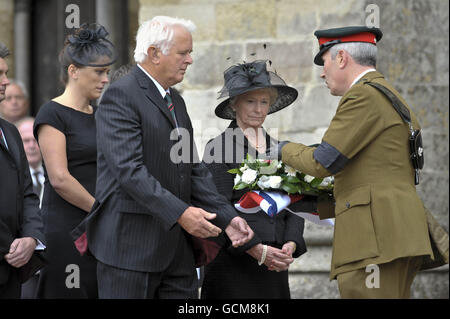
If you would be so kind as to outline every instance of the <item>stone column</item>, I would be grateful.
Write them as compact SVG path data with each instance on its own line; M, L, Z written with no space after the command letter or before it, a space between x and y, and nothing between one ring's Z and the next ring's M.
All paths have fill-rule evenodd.
M31 0L15 0L14 25L14 51L13 51L15 63L15 78L24 84L29 93L30 88L30 75L31 69L29 56L30 58L30 22Z
M116 37L116 33L114 29L114 13L116 5L116 1L106 0L96 0L96 21L107 29L109 33L109 38L111 42L115 43Z
M128 7L127 0L96 0L96 21L105 27L109 33L109 39L115 46L118 56L118 58L113 68L117 68L128 61L128 44L127 25L128 15L127 11Z

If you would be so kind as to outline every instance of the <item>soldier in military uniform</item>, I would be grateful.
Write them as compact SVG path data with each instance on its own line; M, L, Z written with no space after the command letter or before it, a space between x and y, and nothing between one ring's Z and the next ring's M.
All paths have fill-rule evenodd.
M313 147L287 142L281 143L279 150L285 163L307 174L318 177L335 176L334 194L336 203L334 213L336 218L330 279L337 279L342 298L409 298L411 285L422 264L423 256L433 256L423 203L415 191L415 172L411 162L408 141L410 130L386 96L368 83L375 82L389 89L401 102L406 103L397 91L387 82L382 74L376 71L376 42L381 39L382 33L378 28L356 27L315 31L321 49L314 59L315 64L323 66L322 77L333 95L342 96L335 115L319 146ZM379 272L379 287L366 284L372 265L377 265ZM419 130L419 125L413 113L409 109L413 128Z

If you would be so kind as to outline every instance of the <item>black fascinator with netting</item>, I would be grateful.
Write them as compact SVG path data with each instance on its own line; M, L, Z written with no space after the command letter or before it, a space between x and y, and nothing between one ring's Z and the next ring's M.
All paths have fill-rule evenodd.
M219 117L225 119L235 119L235 114L230 105L230 99L247 92L259 89L268 88L275 88L278 92L277 98L270 107L268 114L276 112L286 107L294 102L298 96L298 91L294 88L287 86L283 79L273 72L267 70L267 60L258 60L253 62L234 65L227 69L224 73L224 79L225 83L223 88L219 92L219 98L229 97L216 107L215 114Z
M84 66L99 67L107 66L113 64L117 58L114 46L110 41L106 39L109 33L103 26L94 23L89 25L85 23L71 35L69 35L66 41L66 48L64 53L70 57L76 64Z

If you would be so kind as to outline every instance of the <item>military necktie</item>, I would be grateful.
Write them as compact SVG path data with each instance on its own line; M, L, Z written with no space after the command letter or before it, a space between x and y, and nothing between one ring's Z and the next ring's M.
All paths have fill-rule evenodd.
M175 112L174 107L172 100L172 99L169 93L168 92L164 98L165 101L174 121L175 125L177 129L178 135L179 135L178 125Z

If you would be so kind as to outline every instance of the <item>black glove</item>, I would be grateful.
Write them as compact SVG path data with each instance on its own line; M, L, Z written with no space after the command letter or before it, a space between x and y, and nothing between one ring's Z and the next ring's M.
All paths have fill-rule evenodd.
M282 147L286 144L290 142L288 141L281 141L283 142L278 142L277 146L272 147L267 149L265 154L265 158L271 160L281 160L282 155L281 152Z
M281 151L283 146L291 142L289 141L280 141L282 142L278 142L277 146L270 148L266 150L265 158L271 160L281 160L282 155Z

